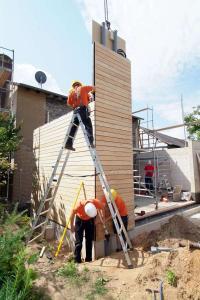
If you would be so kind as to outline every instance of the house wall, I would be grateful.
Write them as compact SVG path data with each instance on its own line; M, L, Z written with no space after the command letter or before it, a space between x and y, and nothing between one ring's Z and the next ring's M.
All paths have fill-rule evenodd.
M13 107L16 107L16 125L21 127L21 134L23 138L18 151L16 151L14 159L16 164L17 164L17 168L14 172L13 185L13 193L12 197L13 201L24 202L30 202L32 186L32 179L33 157L33 133L34 129L41 125L45 123L45 95L41 93L40 94L30 91L23 89L18 88L17 93L14 99Z
M16 124L21 126L21 134L23 138L18 151L15 153L14 160L17 168L14 172L12 197L10 194L10 197L13 201L24 202L31 202L32 180L33 156L33 133L34 129L40 126L65 114L71 110L66 104L66 99L61 99L52 94L48 95L47 94L19 86L15 84L9 95L6 99L5 107L11 109L12 113L16 115Z
M86 143L81 128L79 127L74 144L76 151L70 153L69 159L60 183L50 218L62 225L64 225L70 214L81 181L84 181L87 199L95 198L95 169ZM59 151L60 150L72 116L72 112L71 112L55 120L38 128L34 132L34 154L35 158L34 179L35 183L32 196L33 206L35 209L38 202L38 192L41 188L43 192L43 188L49 179L53 170L53 166L55 165ZM67 152L65 149L57 172L56 177L59 175L63 161ZM94 103L90 104L91 112L91 117L94 127ZM79 200L85 198L82 190ZM91 175L84 178L80 177L84 175Z
M129 215L129 227L130 229L134 227L134 210L133 187L133 179L132 175L133 171L132 132L131 98L131 65L129 60L124 58L111 50L104 47L97 42L95 42L94 50L95 64L95 79L96 95L95 99L96 107L95 113L96 135L96 149L102 163L109 185L117 190L126 203ZM98 198L101 198L103 194L101 185L98 178L96 178L96 194ZM103 231L97 229L97 239L103 239L104 234ZM110 231L112 228L112 221L110 225Z

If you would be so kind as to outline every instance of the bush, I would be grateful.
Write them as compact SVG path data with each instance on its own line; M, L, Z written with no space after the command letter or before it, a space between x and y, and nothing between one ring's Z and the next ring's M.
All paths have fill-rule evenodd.
M27 233L27 228L25 220L25 216L21 214L17 214L15 209L13 213L9 214L4 209L4 213L5 214L1 215L0 224L2 232L0 238L0 300L20 300L33 299L32 292L33 283L36 278L36 273L31 267L30 269L30 264L34 263L37 259L37 254L29 255L28 256L24 242L26 231Z

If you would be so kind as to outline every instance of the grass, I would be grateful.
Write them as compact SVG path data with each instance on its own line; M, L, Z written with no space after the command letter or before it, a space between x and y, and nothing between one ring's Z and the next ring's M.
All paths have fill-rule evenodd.
M173 271L171 270L167 270L166 272L166 276L168 284L169 284L174 287L178 286L177 285L177 277Z
M107 287L106 286L106 285L108 281L108 280L102 277L98 277L95 281L90 292L86 295L86 299L89 300L93 300L97 297L95 296L101 296L105 295L108 291Z
M74 284L78 286L80 286L84 283L89 281L90 277L89 269L85 267L82 271L79 271L77 265L74 261L68 261L63 267L58 270L57 275L67 278Z
M108 290L106 286L108 280L102 277L100 273L94 282L90 272L88 268L84 267L80 272L77 265L74 261L69 261L61 268L57 271L57 275L60 276L64 277L68 279L70 283L74 284L78 287L80 288L84 286L84 288L85 292L88 288L89 292L86 294L85 299L89 300L93 300L96 299L96 295L101 296L105 295L108 291ZM87 282L87 286L85 285Z

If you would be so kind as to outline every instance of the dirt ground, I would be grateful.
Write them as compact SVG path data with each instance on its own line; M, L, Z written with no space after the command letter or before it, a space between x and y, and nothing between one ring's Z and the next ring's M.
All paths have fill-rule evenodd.
M90 277L90 281L94 281L99 275L108 281L106 285L109 291L104 295L94 297L93 299L121 299L119 300L130 299L143 300L153 299L153 295L147 289L159 290L161 281L163 281L164 300L200 299L200 249L190 250L186 247L179 247L179 243L188 240L195 242L200 241L200 228L189 221L189 220L179 216L175 216L170 219L169 223L163 225L159 231L155 231L148 234L140 235L137 239L133 241L134 249L130 254L134 267L133 269L127 269L122 252L116 253L108 257L97 260L91 263L83 263L78 266L80 270L87 266ZM56 259L50 260L45 256L38 261L36 267L40 275L36 283L36 287L42 287L52 300L64 299L88 299L87 295L91 285L89 283L79 286L74 286L65 278L57 276L56 272L66 261L66 255ZM150 246L163 246L175 248L173 252L165 252L154 254L149 253ZM176 277L176 286L172 286L168 283L167 276L167 270L171 270ZM156 293L156 299L160 299L159 293Z

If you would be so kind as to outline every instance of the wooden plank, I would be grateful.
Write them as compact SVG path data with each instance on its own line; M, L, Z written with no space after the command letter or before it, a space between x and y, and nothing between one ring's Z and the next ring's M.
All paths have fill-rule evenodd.
M95 81L97 88L97 92L98 90L98 85L100 90L101 89L102 89L112 92L112 91L115 90L116 93L122 97L126 97L126 96L130 98L131 100L131 90L129 91L124 90L124 89L120 87L119 88L116 84L115 89L114 88L113 90L113 86L112 82L108 81L104 82L102 79L97 77L96 79L95 77Z

